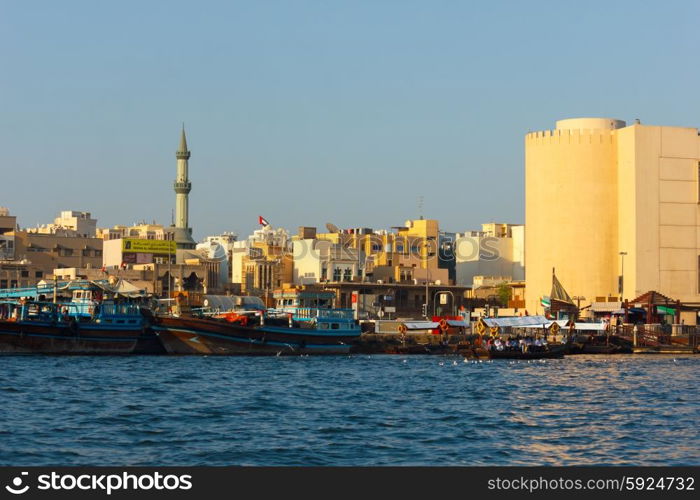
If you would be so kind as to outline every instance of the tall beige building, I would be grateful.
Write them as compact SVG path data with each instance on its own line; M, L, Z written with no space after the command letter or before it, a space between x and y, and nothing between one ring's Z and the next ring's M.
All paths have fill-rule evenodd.
M579 118L557 121L556 129L529 133L525 139L526 192L526 239L525 254L527 289L527 305L531 312L542 311L539 300L551 292L552 268L571 296L585 297L581 305L605 298L632 299L650 290L655 290L674 299L690 302L700 302L699 284L700 228L700 139L697 128L654 126L637 123L627 127L624 121L605 118Z

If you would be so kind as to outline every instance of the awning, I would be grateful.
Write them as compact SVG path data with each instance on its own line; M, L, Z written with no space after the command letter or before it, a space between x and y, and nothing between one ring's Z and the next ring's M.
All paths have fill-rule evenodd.
M593 302L591 305L591 311L596 312L606 312L611 313L618 310L622 307L622 302Z
M566 328L570 320L557 320L553 321L548 319L545 324L539 324L527 325L522 328L532 329L537 328L543 328L548 329L553 325L551 324L557 323L561 329Z
M544 316L524 316L522 317L514 317L492 318L484 318L483 321L488 327L523 327L533 325L541 326L552 322Z
M402 324L409 330L430 330L435 329L439 327L439 323L435 322L429 322L426 321L422 322L407 322Z
M469 326L465 321L457 320L447 320L447 322L448 326L453 327L463 327L465 328Z
M675 309L673 308L668 307L664 306L657 306L657 312L660 314L671 315L675 315L676 313Z
M605 323L596 323L576 322L575 325L575 329L579 331L605 331Z

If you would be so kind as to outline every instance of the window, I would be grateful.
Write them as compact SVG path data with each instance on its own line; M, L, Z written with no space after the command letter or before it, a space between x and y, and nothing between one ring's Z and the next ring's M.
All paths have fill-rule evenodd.
M7 278L2 280L0 280L0 288L7 288L8 282Z
M87 257L91 256L90 255L90 250L88 249L83 249L82 252L82 256Z
M346 281L350 281L352 278L352 269L348 268L347 267L344 271L343 280Z
M38 278L42 278L43 276L43 271L35 271L35 277Z
M339 324L337 323L332 323L331 325L331 329L336 329L336 330L340 328Z
M335 268L333 272L333 281L340 281L341 279L341 269L339 268Z
M29 271L27 270L22 270L21 273L21 277L29 277Z

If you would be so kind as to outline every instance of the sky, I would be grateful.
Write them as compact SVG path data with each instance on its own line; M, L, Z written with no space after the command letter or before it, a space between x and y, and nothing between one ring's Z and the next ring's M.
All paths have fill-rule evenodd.
M556 120L575 117L607 117L658 125L698 127L700 123L699 2L691 1L487 2L425 0L309 1L305 0L54 2L0 0L0 206L7 206L23 228L51 222L62 209L90 211L102 227L146 221L170 224L174 201L175 156L181 125L185 123L190 151L190 222L196 239L230 230L244 237L257 227L258 216L295 232L300 225L389 228L421 215L440 220L441 230L458 231L478 229L483 221L524 223L524 136L528 131L554 129Z

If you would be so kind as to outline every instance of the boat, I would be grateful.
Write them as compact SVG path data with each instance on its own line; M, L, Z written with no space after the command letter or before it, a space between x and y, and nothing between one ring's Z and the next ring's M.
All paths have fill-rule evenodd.
M494 349L488 351L490 359L508 359L531 360L557 358L562 358L566 351L566 346L564 345L553 347L548 347L524 352L518 349L504 350L501 351Z
M159 338L167 353L173 354L228 355L295 355L318 354L347 354L360 336L362 330L354 319L352 310L303 308L294 312L260 311L232 311L213 314L171 315L159 315L154 317L151 327Z
M147 325L138 304L105 302L88 306L83 302L50 302L30 300L0 302L0 354L131 354L147 333Z

